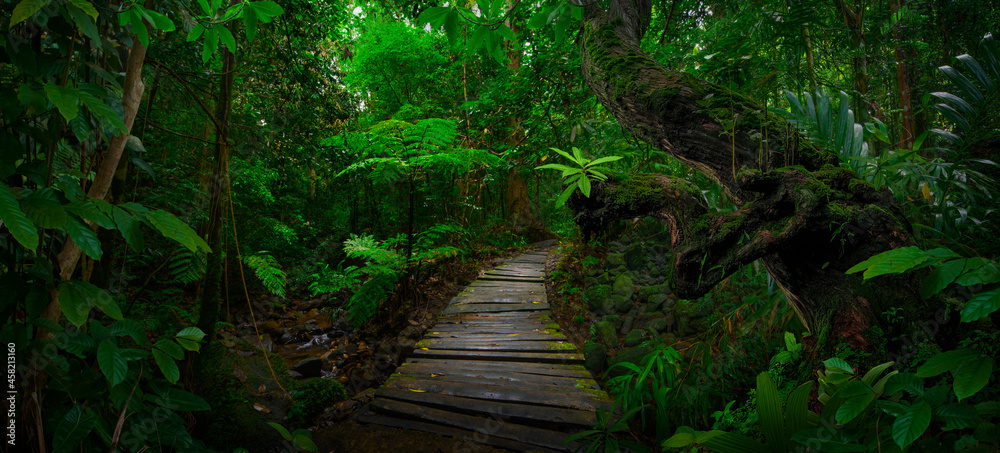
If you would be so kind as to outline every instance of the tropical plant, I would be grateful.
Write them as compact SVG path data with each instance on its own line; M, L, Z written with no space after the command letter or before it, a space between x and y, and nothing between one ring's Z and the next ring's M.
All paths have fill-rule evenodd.
M588 442L579 446L575 451L579 452L585 449L586 453L616 453L622 451L623 447L638 453L651 451L648 447L632 441L616 439L615 434L627 431L629 427L627 422L635 416L638 411L642 410L646 406L637 406L626 411L618 417L613 417L614 409L606 411L603 407L598 408L596 416L597 422L593 429L581 431L566 438L562 443L569 443L580 440Z
M610 168L599 166L603 164L616 161L622 158L621 156L606 156L593 160L583 157L581 150L576 147L572 147L572 155L557 148L550 148L578 166L574 167L561 164L547 164L535 167L538 169L551 169L561 171L564 182L567 186L555 201L556 207L563 206L575 190L579 189L584 196L590 197L592 181L604 181L609 177L603 172L610 172Z
M843 166L852 168L860 175L866 174L867 166L864 159L868 157L868 145L864 139L864 126L855 123L855 114L850 108L850 98L844 91L839 92L839 107L832 109L830 97L823 91L818 89L812 94L807 92L802 95L803 102L792 92L785 89L784 94L791 107L791 111L772 108L771 111L785 117L808 137L823 145L828 149L836 152ZM835 109L838 113L834 114Z

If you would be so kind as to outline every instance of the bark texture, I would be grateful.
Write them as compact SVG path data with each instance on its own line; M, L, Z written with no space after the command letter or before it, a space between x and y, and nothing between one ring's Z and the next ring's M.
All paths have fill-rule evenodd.
M661 176L645 176L626 181L611 180L595 187L589 200L576 193L569 203L585 233L596 231L612 220L652 214L669 225L675 254L673 285L676 295L690 299L707 293L722 279L755 259L761 259L807 327L813 332L838 335L866 348L865 332L875 325L887 332L907 333L915 322L933 315L932 307L920 300L909 278L884 277L865 284L859 275L845 275L847 269L874 254L913 243L909 225L887 189L878 189L838 165L838 157L799 139L797 132L785 121L767 113L764 107L747 97L689 75L668 70L643 52L638 44L649 22L650 2L643 0L613 0L607 10L592 4L586 12L581 45L584 77L602 104L631 132L717 181L740 208L734 213L712 213L703 205L701 194L688 182ZM890 307L906 307L907 319L891 327L882 322L880 314Z

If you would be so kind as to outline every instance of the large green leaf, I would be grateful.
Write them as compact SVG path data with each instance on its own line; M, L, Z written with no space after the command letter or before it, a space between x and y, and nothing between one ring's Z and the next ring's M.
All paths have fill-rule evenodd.
M445 19L452 7L429 7L421 12L417 19L417 23L423 25L421 24L429 23L432 27L437 28L443 25Z
M954 391L959 400L967 398L975 394L987 384L992 374L995 363L993 358L984 355L980 355L963 361L954 371Z
M146 214L146 219L159 231L166 237L174 240L187 248L193 252L199 250L206 252L210 252L211 250L206 242L190 227L172 214L163 210L156 210Z
M789 437L785 434L784 417L782 409L782 401L776 386L769 373L765 371L757 375L757 411L767 446L774 451L785 451Z
M273 1L266 0L264 1L252 2L256 12L261 22L268 23L274 18L284 13L283 8Z
M38 227L43 228L59 229L64 227L68 219L67 213L59 202L55 200L43 195L36 191L21 201L21 207L25 213Z
M93 222L102 228L109 229L115 229L115 223L108 215L101 211L95 203L89 200L75 201L69 204L63 206L65 210L87 221Z
M120 113L100 99L92 94L88 93L81 93L79 98L90 111L92 115L101 120L104 124L109 125L123 134L127 134L128 130Z
M109 338L102 341L98 349L97 360L102 371L112 386L116 385L125 379L128 369L126 360L121 356L118 346Z
M868 393L846 399L836 412L836 420L838 424L847 424L863 413L875 399L874 393Z
M72 240L80 249L84 253L91 258L99 261L103 252L97 234L92 228L82 221L70 216L65 226L65 229Z
M976 321L993 313L1000 309L1000 287L992 290L983 292L977 294L965 304L961 312L961 318L962 322L971 322Z
M926 431L930 424L932 413L931 407L926 401L921 400L908 408L901 416L897 418L893 425L892 435L895 442L900 448L904 448L910 445Z
M145 399L149 401L175 411L202 411L211 410L210 405L201 397L192 393L173 387L164 386L157 391L157 395L146 394Z
M59 305L71 323L79 327L86 321L91 307L97 307L111 318L118 320L123 319L121 311L114 299L103 290L87 282L73 280L62 282L59 286Z
M13 28L13 26L31 17L32 16L43 7L49 3L49 0L22 0L13 10L10 20L10 24L9 28Z
M33 222L28 218L19 205L16 197L11 191L8 186L0 181L0 219L16 241L28 250L35 251L38 245L38 233Z
M59 422L53 435L53 453L67 453L79 450L78 446L94 428L98 421L97 417L78 403L73 406Z
M175 383L178 381L180 376L179 369L174 358L159 349L154 348L152 352L154 360L168 382Z
M697 443L716 452L723 453L771 453L780 450L775 450L763 444L756 440L740 434L714 430L706 433L700 433L697 440Z
M138 251L144 250L144 239L138 223L133 216L123 209L117 206L112 206L112 216L119 231L130 247Z
M146 332L142 324L137 321L130 319L123 319L117 321L111 325L110 331L111 335L120 337L123 336L129 336L138 344L144 344L146 341Z
M196 327L187 327L178 332L175 336L178 338L181 338L194 341L200 341L206 335L200 328Z
M937 354L929 359L922 365L917 370L916 376L922 378L932 377L955 369L966 360L977 355L976 351L969 349L958 349Z
M971 428L976 426L980 423L981 419L974 406L964 403L949 403L934 409L934 415L944 420L946 424L944 430Z
M79 113L80 90L73 88L65 87L49 82L44 85L44 90L50 102L57 107L61 115L68 121L73 120Z
M927 252L915 246L910 246L891 250L875 255L849 269L846 273L850 274L864 270L864 277L866 280L877 276L888 274L896 274L904 272L921 264L928 260L930 256Z
M939 292L952 283L963 272L965 265L965 260L953 260L944 263L933 270L924 280L921 286L921 296L927 298Z
M242 16L244 20L244 29L248 41L252 42L256 35L258 19L255 7L252 7L253 3L247 3L244 9Z
M797 387L789 396L786 407L785 421L786 425L785 429L788 434L794 434L804 429L811 427L810 418L815 415L808 411L808 404L809 396L815 381L809 381Z

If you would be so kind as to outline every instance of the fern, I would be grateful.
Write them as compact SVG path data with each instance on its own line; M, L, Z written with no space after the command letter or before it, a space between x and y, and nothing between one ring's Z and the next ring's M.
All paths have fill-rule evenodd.
M362 324L370 319L376 313L378 308L381 304L388 296L394 287L398 278L398 274L390 273L375 273L358 289L350 299L345 306L345 310L348 314L348 318L354 328L359 328Z
M244 257L244 263L253 270L257 277L270 292L280 297L284 298L287 281L286 275L275 258L266 252L261 252Z
M203 251L193 252L186 248L180 248L178 252L169 260L167 266L175 281L182 284L189 284L200 280L204 275L206 268L206 255Z

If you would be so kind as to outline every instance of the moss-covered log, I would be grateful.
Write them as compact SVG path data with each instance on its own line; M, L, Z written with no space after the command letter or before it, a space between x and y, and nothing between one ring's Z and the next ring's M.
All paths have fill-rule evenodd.
M845 275L847 269L874 254L913 243L910 227L888 190L876 188L839 166L836 156L801 139L788 122L767 113L765 107L731 90L664 67L643 52L638 45L648 23L651 5L645 0L612 0L607 11L592 3L586 10L581 47L584 76L600 101L629 131L717 181L740 209L732 213L711 213L701 204L700 195L689 183L670 178L646 176L630 181L611 181L595 187L589 200L577 194L569 201L585 234L614 219L648 215L663 219L670 227L676 257L673 283L677 294L691 299L705 293L741 266L761 258L805 324L814 332L838 335L861 347L869 346L864 335L874 326L889 335L913 332L919 320L933 319L938 307L921 300L911 279L886 277L865 284L859 275ZM892 307L903 308L904 321L887 326L880 314Z

